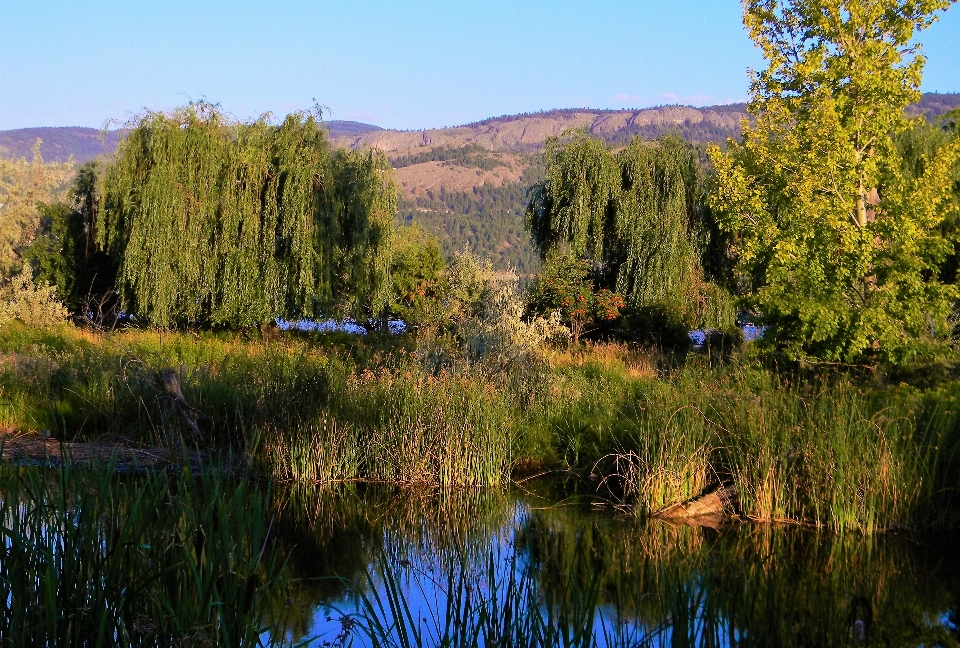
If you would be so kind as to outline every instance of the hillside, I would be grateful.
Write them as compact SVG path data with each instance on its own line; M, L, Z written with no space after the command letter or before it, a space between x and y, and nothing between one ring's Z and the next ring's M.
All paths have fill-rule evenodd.
M637 135L650 138L675 130L692 141L719 141L738 135L740 120L747 117L744 104L703 108L683 106L669 106L633 111L584 110L570 109L492 118L473 124L450 128L416 131L381 130L357 136L333 137L337 145L352 148L376 147L389 153L397 154L438 147L455 147L473 144L495 151L515 153L528 153L538 151L548 137L557 136L570 129L582 128L612 143L624 142Z
M65 162L72 157L75 162L82 163L103 155L113 153L117 148L120 137L120 131L102 131L94 128L76 127L40 127L0 131L0 157L32 159L34 146L37 140L41 140L41 155L44 160L50 162Z
M539 262L522 224L528 188L543 176L539 154L546 139L573 128L583 128L614 145L625 143L635 136L651 139L672 131L694 143L721 142L739 136L741 120L748 118L744 104L703 107L668 106L639 110L566 109L496 117L458 127L415 131L397 131L352 121L325 122L334 146L355 149L374 147L387 152L402 193L398 218L403 222L418 222L439 236L446 255L465 247L492 258L498 268L512 267L523 273L533 272ZM42 139L41 154L46 161L64 161L70 157L80 163L114 151L120 138L120 131L103 132L89 128L31 128L0 132L0 157L30 157L37 138ZM927 94L907 111L932 118L960 107L960 93Z
M66 162L71 156L76 163L83 163L102 155L113 153L117 148L122 130L102 131L98 129L83 127L39 127L0 131L0 158L32 158L32 152L37 139L41 139L41 155L46 162ZM333 121L325 123L334 141L341 138L359 137L384 130L377 126L350 121Z

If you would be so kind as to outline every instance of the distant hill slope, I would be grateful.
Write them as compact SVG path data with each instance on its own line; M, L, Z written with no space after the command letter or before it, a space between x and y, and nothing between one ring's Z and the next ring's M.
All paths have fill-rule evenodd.
M41 139L41 155L46 162L65 162L72 156L75 162L82 163L93 159L101 155L113 153L118 146L120 134L117 130L104 132L94 128L76 127L40 127L0 131L0 157L11 158L23 157L32 160L32 152L37 139Z
M557 136L572 128L583 128L613 144L624 143L636 136L652 139L668 132L676 132L691 142L720 142L740 136L740 121L748 117L745 103L697 108L686 106L667 106L638 110L609 110L565 109L490 118L479 122L451 128L414 131L379 130L360 134L332 135L336 145L352 148L376 147L392 155L406 155L439 147L458 147L468 145L478 145L493 151L508 153L527 153L539 151L547 137ZM932 118L960 107L960 93L928 93L923 95L921 101L907 109L913 115L923 113Z
M653 138L670 131L677 131L688 140L696 142L720 141L739 135L739 122L747 117L745 103L697 108L686 106L667 106L638 110L611 110L565 109L496 117L457 127L416 131L398 131L353 121L325 121L332 141L339 146L353 148L378 147L393 157L445 147L460 147L473 144L501 153L529 153L538 151L547 137L559 135L570 128L584 128L611 143L622 143L638 135L645 138ZM41 153L47 161L65 161L71 156L78 162L83 162L116 149L120 134L117 130L105 132L86 127L41 127L0 131L0 157L31 157L34 144L39 137L42 141ZM960 107L960 93L926 93L920 102L908 109L911 114L923 113L933 117Z
M356 137L370 133L384 130L381 127L353 121L336 120L324 122L332 138L347 137L351 136Z
M939 116L956 109L960 109L960 93L956 92L954 93L927 93L923 94L919 103L908 107L907 112L912 115L924 114L930 119Z
M743 105L702 108L671 106L632 111L615 111L570 109L493 118L459 127L418 131L383 130L355 136L333 137L337 145L352 148L376 147L389 153L398 154L439 147L454 147L472 144L496 151L512 153L526 153L538 151L548 137L557 136L570 129L583 128L611 143L625 142L637 135L651 139L674 129L691 141L721 141L739 135L739 122L748 116Z

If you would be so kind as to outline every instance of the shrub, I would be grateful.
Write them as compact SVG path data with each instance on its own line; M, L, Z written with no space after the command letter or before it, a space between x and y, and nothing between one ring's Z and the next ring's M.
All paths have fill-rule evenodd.
M63 305L56 299L56 288L43 281L39 286L32 281L31 272L25 268L21 273L13 278L10 284L1 292L3 298L0 302L0 324L17 319L28 325L43 328L55 326L66 321L67 312Z

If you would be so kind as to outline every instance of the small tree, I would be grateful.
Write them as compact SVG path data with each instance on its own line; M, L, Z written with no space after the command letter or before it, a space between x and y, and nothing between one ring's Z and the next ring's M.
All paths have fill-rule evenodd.
M40 226L41 215L37 207L38 203L53 204L64 198L71 179L75 173L75 167L72 161L65 163L44 163L40 150L41 142L38 138L33 149L32 162L23 158L11 159L0 157L0 279L9 278L21 271L21 255L25 248L30 245Z
M18 319L29 326L44 328L55 326L64 322L67 316L67 311L57 299L55 288L43 281L38 284L33 282L31 269L27 266L6 285L0 283L0 325L14 319Z
M594 290L589 261L570 256L556 254L548 257L537 276L528 289L527 297L528 309L536 315L547 316L554 312L561 312L563 321L569 326L574 345L578 343L581 336L597 321L608 321L616 319L625 305L622 296L607 289Z
M24 254L34 268L37 281L55 285L58 299L72 312L86 317L85 309L91 301L104 305L111 302L116 270L114 261L97 248L95 227L97 206L96 183L96 162L91 162L82 166L69 193L70 202L60 202L53 205L37 204L41 215L39 233Z
M441 301L441 287L444 264L438 239L427 234L418 224L399 226L395 236L390 269L390 279L392 284L391 315L402 319L408 327L430 326L444 317Z
M798 359L853 362L873 361L902 362L933 352L949 337L951 306L959 294L955 286L940 282L938 268L952 247L938 227L951 213L950 180L960 152L960 141L940 148L916 178L904 171L894 138L912 126L903 109L918 99L923 59L912 40L915 32L928 27L953 0L746 0L743 22L768 61L767 69L753 74L749 109L756 124L744 124L742 143L731 142L727 153L715 146L709 151L719 176L714 205L720 210L722 226L734 235L740 270L749 285L748 301L770 328L764 338Z

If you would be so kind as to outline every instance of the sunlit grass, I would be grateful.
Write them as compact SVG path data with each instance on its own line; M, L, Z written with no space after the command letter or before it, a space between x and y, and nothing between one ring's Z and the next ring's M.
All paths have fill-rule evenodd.
M905 385L881 385L838 373L801 378L789 372L771 370L748 353L726 365L692 354L682 366L656 370L654 355L619 345L596 345L574 350L558 350L547 363L491 373L478 364L434 372L416 357L403 339L253 335L128 331L101 336L69 328L47 333L12 324L0 330L0 426L29 431L51 430L62 440L123 437L133 444L177 446L192 440L168 409L157 378L160 368L177 369L186 401L199 412L204 446L246 456L254 469L276 480L308 484L363 480L442 487L505 487L517 467L538 472L567 471L600 476L601 495L631 504L640 515L651 514L722 484L735 488L734 514L763 522L782 521L862 531L956 525L960 475L960 383L950 380L922 389Z

